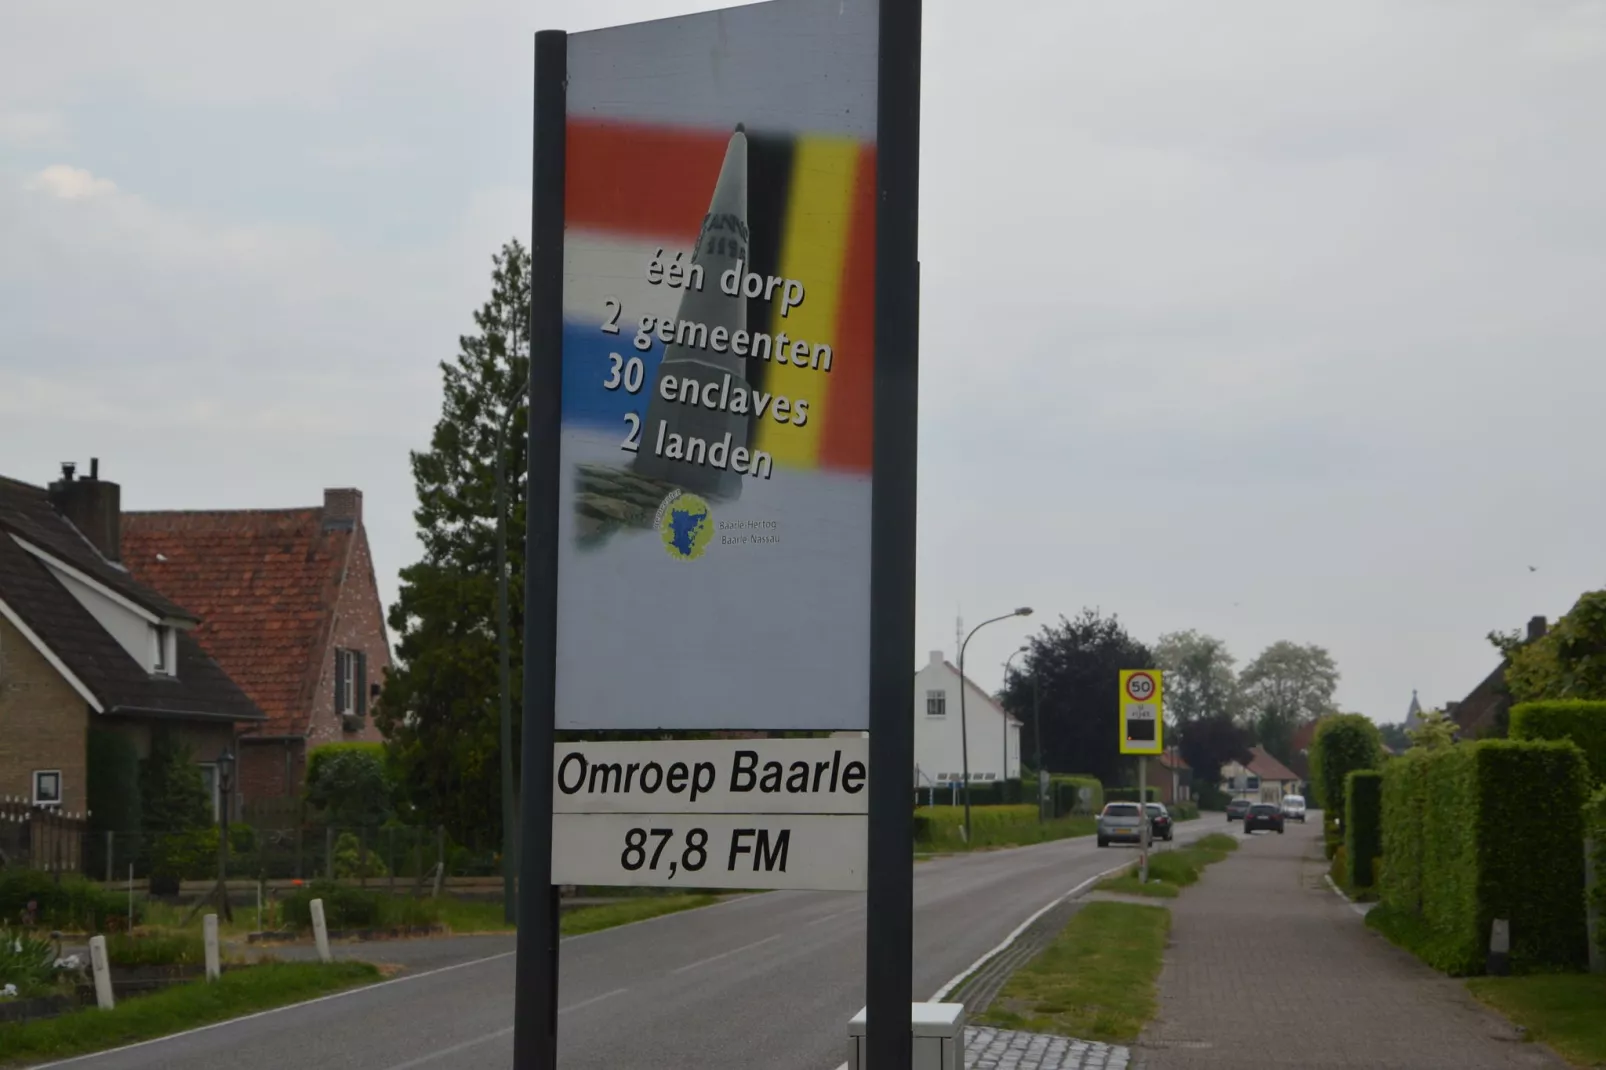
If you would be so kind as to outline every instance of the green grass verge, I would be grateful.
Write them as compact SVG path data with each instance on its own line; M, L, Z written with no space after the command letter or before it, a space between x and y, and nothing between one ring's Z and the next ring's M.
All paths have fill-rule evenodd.
M1156 1009L1156 985L1170 922L1170 912L1163 907L1109 902L1091 902L1078 911L1051 944L1012 977L978 1022L1005 1028L1072 1036L1082 1039L1125 1044L1133 1042Z
M378 980L381 973L367 963L340 962L328 965L317 963L273 963L225 973L215 985L199 982L175 986L150 995L125 1000L109 1012L91 1008L47 1020L0 1025L0 1059L6 1063L27 1058L62 1058L138 1042L308 999Z
M1152 852L1149 857L1149 884L1138 883L1136 864L1118 876L1098 883L1096 890L1125 894L1164 898L1175 898L1181 888L1196 882L1206 867L1224 859L1239 846L1235 837L1222 834L1210 834L1190 845L1172 850Z
M1177 884L1152 878L1145 884L1139 883L1137 875L1128 874L1104 880L1096 886L1096 890L1126 895L1143 896L1154 898L1176 898L1181 890Z
M719 901L720 896L709 894L685 894L637 898L616 903L580 908L564 912L560 918L560 930L563 935L580 935L664 915L707 906Z
M1475 997L1527 1029L1530 1037L1551 1047L1575 1065L1589 1067L1606 1065L1606 975L1557 974L1516 977L1482 977L1469 980L1466 984Z
M972 807L972 839L967 843L963 836L964 810L962 806L923 807L916 810L916 852L952 852L990 848L1021 846L1095 834L1096 823L1093 817L1077 816L1041 821L1035 804Z

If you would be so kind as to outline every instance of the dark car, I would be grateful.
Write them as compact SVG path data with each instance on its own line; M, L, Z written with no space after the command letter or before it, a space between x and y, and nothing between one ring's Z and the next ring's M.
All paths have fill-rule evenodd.
M1173 837L1173 819L1163 804L1151 802L1146 804L1146 809L1151 825L1151 838L1171 841Z
M1251 807L1251 803L1248 799L1236 798L1229 801L1226 808L1226 818L1229 822L1243 819Z
M1278 805L1267 803L1256 803L1251 805L1243 818L1243 830L1246 835L1258 829L1283 833L1284 829L1284 817Z

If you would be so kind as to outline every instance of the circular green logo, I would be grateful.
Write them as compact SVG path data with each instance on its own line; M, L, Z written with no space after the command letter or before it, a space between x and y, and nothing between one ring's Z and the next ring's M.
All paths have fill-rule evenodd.
M709 504L699 496L676 490L664 500L659 509L657 520L658 530L669 555L682 560L694 560L703 555L712 540L715 526Z

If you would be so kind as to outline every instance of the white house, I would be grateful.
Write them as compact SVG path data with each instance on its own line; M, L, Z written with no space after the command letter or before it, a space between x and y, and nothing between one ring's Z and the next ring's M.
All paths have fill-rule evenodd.
M915 787L926 788L962 783L965 766L961 740L960 673L939 651L931 651L928 663L916 673L914 721ZM967 680L965 684L965 737L968 744L968 769L973 784L1020 777L1020 721L1010 715L979 687Z
M1258 745L1252 748L1250 761L1247 766L1235 761L1225 763L1221 769L1221 789L1231 796L1260 802L1279 803L1285 795L1299 793L1302 783L1298 775Z

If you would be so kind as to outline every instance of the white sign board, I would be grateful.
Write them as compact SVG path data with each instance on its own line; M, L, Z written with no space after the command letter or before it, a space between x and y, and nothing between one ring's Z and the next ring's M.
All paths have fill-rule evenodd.
M868 843L868 739L839 737L827 739L607 742L558 744L554 749L553 832L553 883L590 885L773 889L864 890Z
M591 813L868 814L868 738L838 738L827 739L670 741L566 743L555 746L553 813Z
M865 890L869 819L864 815L644 814L563 814L553 816L553 882L584 885L752 889Z

